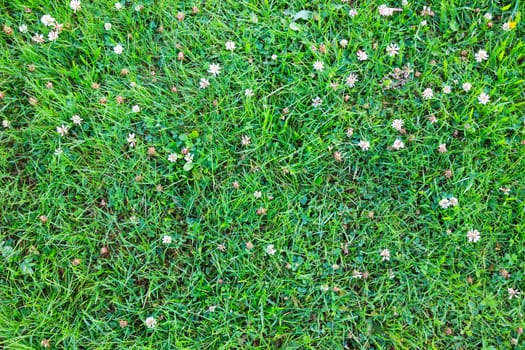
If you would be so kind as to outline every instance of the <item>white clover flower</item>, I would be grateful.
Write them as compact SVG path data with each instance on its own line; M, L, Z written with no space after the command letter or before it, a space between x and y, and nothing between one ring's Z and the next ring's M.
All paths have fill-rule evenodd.
M63 124L62 125L57 127L56 129L57 133L63 136L67 135L69 130L69 127Z
M346 79L346 85L350 87L354 87L356 83L357 81L358 83L358 76L354 73L350 73Z
M508 291L509 299L512 299L514 297L519 297L520 293L521 292L517 289L512 288L508 288ZM517 344L517 341L516 342Z
M443 199L438 202L440 203L438 203L441 208L445 209L449 207L450 206L450 202L449 199L445 198L443 198Z
M119 55L122 54L124 48L123 47L121 44L117 44L113 49L114 53Z
M403 141L399 139L396 139L393 144L392 147L393 149L398 150L399 150L405 147L405 145Z
M386 49L387 54L389 57L393 57L397 55L398 55L399 51L399 47L397 44L393 43L391 43Z
M481 93L478 97L478 102L483 105L485 105L490 102L490 97L489 95L485 93Z
M369 142L364 140L360 140L358 144L359 147L364 151L368 151L370 147L370 143Z
M56 41L58 39L59 35L57 31L50 31L48 34L48 40L51 41Z
M276 253L276 249L275 249L273 244L270 244L266 246L265 251L268 255L274 255Z
M383 4L378 7L378 11L381 16L392 16L394 12L391 8Z
M433 92L431 88L427 88L423 91L422 96L425 99L431 99L433 96Z
M79 115L74 115L71 117L71 121L76 125L81 125L81 124L83 120Z
M487 51L483 50L479 50L475 55L475 61L479 63L488 59L489 57Z
M226 42L225 45L226 50L228 50L232 52L235 50L236 46L234 42L230 40Z
M244 136L241 136L241 143L243 146L247 146L251 144L251 141L250 136L246 135L242 135Z
M71 9L73 9L74 12L81 10L81 1L79 0L71 0L69 5Z
M41 16L41 22L46 26L53 26L56 22L56 21L53 17L48 14Z
M184 156L184 160L188 163L192 163L194 158L194 155L192 153L188 153Z
M322 103L322 99L319 97L315 97L317 98L312 99L312 106L316 108L317 107L321 105Z
M199 84L199 88L202 89L206 89L210 84L208 79L202 78L201 77Z
M396 119L391 123L392 127L398 131L399 131L403 130L404 122L402 119Z
M480 237L480 233L478 230L472 229L467 232L467 237L469 242L475 242L479 241Z
M213 63L209 65L209 67L208 72L212 74L212 75L216 77L216 76L220 74L220 69L221 69L219 64L215 64Z
M357 55L357 59L360 61L364 61L368 59L368 57L365 51L359 50L358 50L356 54Z
M150 316L151 317L146 318L145 323L146 327L151 328L155 328L157 326L157 322L155 318Z
M45 41L43 35L38 33L33 36L32 36L31 40L36 43L43 43Z
M424 16L430 16L428 15L433 16L434 14L434 13L429 6L423 6L423 8L421 12L421 15Z
M134 133L129 133L127 138L127 142L128 142L130 147L135 147L137 140L136 142L136 137Z
M397 11L401 11L403 10L398 8L394 8L388 7L389 6L383 4L378 7L378 11L381 16L385 16L386 17L391 16Z
M318 60L316 61L315 61L313 65L313 69L317 71L321 71L321 73L324 69L324 63Z
M178 158L178 154L176 153L170 153L168 156L168 161L171 162L176 162Z

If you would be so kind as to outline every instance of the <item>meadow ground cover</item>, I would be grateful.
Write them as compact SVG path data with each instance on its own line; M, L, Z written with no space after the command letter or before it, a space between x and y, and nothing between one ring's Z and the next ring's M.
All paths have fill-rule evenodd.
M0 334L0 346L6 349L456 349L492 349L523 348L525 259L525 186L524 43L520 1L505 3L489 1L235 1L80 1L0 0Z

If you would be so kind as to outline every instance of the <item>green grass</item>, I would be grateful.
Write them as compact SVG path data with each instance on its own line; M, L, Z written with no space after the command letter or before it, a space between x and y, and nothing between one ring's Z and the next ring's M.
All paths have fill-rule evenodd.
M0 93L0 120L7 121L0 129L0 347L7 349L42 349L44 340L59 349L522 349L525 307L522 294L509 299L508 287L525 292L525 153L523 8L519 1L506 4L483 1L410 2L391 17L381 17L377 9L383 2L289 1L123 2L119 12L112 1L82 1L82 9L74 13L67 2L0 0ZM384 76L407 64L413 72L399 89L383 89ZM65 26L56 41L48 42L49 28L39 20L47 13ZM398 56L389 57L384 49L393 42L400 47ZM460 204L443 209L438 202L453 196ZM215 77L207 71L210 63L220 63L220 74ZM350 72L359 76L354 88L344 84ZM468 242L467 231L479 230L480 241ZM394 119L404 120L404 134L391 127ZM473 55L486 49L489 59L477 63ZM42 33L46 42L38 45L30 39L36 33ZM477 101L483 91L491 97L485 106ZM193 154L193 163L183 160L182 148ZM421 16L424 5L431 6L434 16ZM369 60L358 61L356 51L365 50ZM158 324L150 330L144 322L153 316ZM371 143L368 152L357 146L362 139ZM506 32L501 25L512 20L517 26ZM70 128L66 136L56 132L62 123ZM406 147L396 151L391 146L399 138ZM312 69L317 59L325 64L322 72ZM209 88L198 89L201 78L209 79ZM136 147L128 145L128 134L135 133ZM433 98L423 99L424 89L432 88ZM84 118L81 125L72 124L73 114ZM112 51L118 43L125 48L120 56ZM234 51L224 48L229 39L237 45ZM171 152L180 155L175 163L167 159ZM384 248L390 251L390 260L381 259ZM323 100L319 107L311 105L316 96ZM438 153L439 144L446 144L448 152ZM250 145L240 143L243 136L250 136ZM462 90L464 82L471 82L471 91ZM171 244L162 243L165 235L173 237ZM348 13L352 7L359 12L353 19ZM29 32L18 31L23 23Z

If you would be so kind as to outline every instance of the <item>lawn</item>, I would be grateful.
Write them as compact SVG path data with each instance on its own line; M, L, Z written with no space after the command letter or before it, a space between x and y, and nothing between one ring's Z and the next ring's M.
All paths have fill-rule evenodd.
M252 1L212 0L208 1L0 0L0 301L0 348L10 349L524 349L525 314L525 38L520 1L339 1Z

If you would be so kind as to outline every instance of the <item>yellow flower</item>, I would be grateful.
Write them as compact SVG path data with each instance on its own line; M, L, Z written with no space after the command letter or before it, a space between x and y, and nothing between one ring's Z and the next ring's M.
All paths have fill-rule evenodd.
M508 24L510 29L514 29L516 26L516 22L512 21L509 21Z

